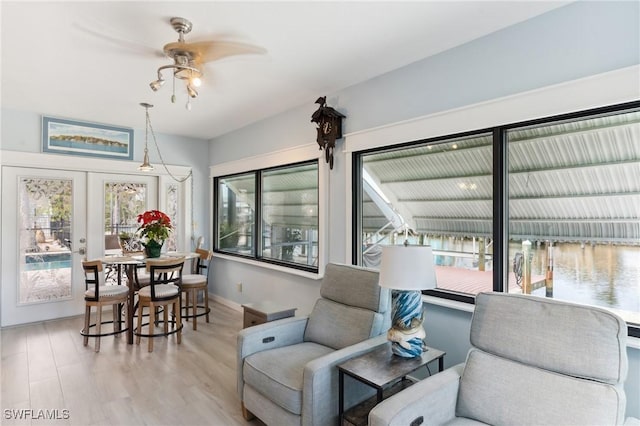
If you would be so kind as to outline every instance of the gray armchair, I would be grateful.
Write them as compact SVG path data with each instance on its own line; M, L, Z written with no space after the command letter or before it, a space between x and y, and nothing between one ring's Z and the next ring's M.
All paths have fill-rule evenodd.
M244 329L238 334L237 351L238 391L245 418L250 419L255 415L268 425L337 425L338 405L338 373L336 365L386 342L386 332L390 324L390 290L378 287L378 271L347 265L328 264L322 281L319 298L309 316L288 318ZM368 389L353 382L347 384L347 403L357 402L367 396Z
M626 323L621 319L607 310L530 296L493 293L482 293L477 296L470 336L472 346L465 362L426 379L382 402L369 413L369 425L463 425L482 424L539 425L619 425L624 423L626 401L623 384L627 374ZM628 424L637 424L635 419L628 419Z

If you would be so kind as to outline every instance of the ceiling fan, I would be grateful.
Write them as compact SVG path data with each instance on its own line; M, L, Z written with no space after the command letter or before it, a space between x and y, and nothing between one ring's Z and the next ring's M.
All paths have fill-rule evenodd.
M157 71L157 80L151 81L150 86L153 91L159 90L166 81L163 76L163 71L168 69L173 71L174 90L172 94L171 101L175 104L175 79L185 80L188 97L187 110L191 109L190 99L199 96L196 88L201 85L204 64L233 55L265 53L265 49L257 46L237 42L221 41L206 41L186 42L184 36L192 31L192 23L187 19L179 17L172 17L169 22L179 36L177 41L166 44L163 48L164 55L173 60L173 63L159 67Z

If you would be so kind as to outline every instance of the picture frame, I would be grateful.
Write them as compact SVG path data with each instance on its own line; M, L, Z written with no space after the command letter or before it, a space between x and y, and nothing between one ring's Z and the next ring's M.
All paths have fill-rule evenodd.
M51 153L128 160L133 160L133 129L108 125L42 116L42 152Z

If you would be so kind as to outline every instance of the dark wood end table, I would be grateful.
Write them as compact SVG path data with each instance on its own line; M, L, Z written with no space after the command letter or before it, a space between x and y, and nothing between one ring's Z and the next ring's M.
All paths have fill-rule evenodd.
M432 362L438 360L438 372L443 371L445 352L429 347L420 357L412 358L404 358L394 355L391 351L391 344L387 343L375 349L338 365L339 377L339 420L341 425L366 425L368 421L368 413L373 407L384 399L412 385L414 382L406 377L411 373ZM376 396L368 399L344 411L344 378L345 374L376 389Z

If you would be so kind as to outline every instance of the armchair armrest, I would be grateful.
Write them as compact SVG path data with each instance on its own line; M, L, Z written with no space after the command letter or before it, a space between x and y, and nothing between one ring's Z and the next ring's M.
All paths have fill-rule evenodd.
M319 425L336 424L338 411L338 396L339 386L337 365L342 363L354 357L365 353L376 347L387 343L386 335L381 335L330 353L306 364L303 374L303 401L302 424L310 424Z
M246 328L238 332L237 339L237 389L239 397L242 401L243 377L243 359L250 355L262 351L300 343L303 341L304 333L308 319L307 316L294 317L286 318Z
M440 425L454 419L460 378L465 364L459 364L416 383L408 389L402 391L377 405L369 414L369 426L420 424L425 425ZM420 417L424 421L420 423L416 422Z

